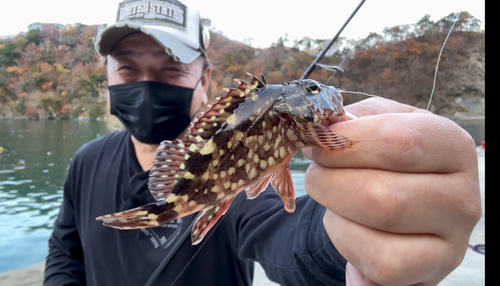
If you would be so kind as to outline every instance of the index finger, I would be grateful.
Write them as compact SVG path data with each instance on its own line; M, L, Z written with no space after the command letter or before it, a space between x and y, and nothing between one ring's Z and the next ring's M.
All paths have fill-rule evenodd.
M386 99L379 97L375 97L366 99L347 106L345 106L345 110L359 117L389 113L408 113L413 112L419 110L418 108L405 104L400 103L392 100ZM429 112L421 110L424 112L429 113Z

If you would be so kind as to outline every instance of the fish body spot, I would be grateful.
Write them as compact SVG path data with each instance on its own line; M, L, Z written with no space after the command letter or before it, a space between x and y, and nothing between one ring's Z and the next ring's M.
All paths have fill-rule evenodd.
M226 171L221 171L219 175L220 175L221 178L225 178L226 176Z
M249 173L248 175L249 179L253 179L253 178L257 177L257 171L255 167L252 167L252 168Z
M285 158L286 154L286 150L284 146L281 146L279 150L280 156L281 158Z
M268 163L270 167L274 166L276 162L275 161L274 157L271 157L271 155L268 159Z
M286 135L288 138L289 139L293 141L297 141L298 139L296 135L292 130L293 129L288 129L286 133Z
M236 141L237 141L241 140L244 136L244 133L240 131L239 130L236 134L235 139L236 137Z
M206 180L205 181L209 179L209 174L210 173L206 172L202 175L202 179Z
M271 147L269 143L266 142L263 147L263 148L265 151L269 151Z
M274 147L276 149L277 149L281 141L281 135L278 135L275 142Z
M256 163L258 163L260 159L259 158L258 154L255 154L253 158L253 161Z
M237 163L237 166L240 167L244 165L245 164L245 160L243 159L239 159Z
M212 161L212 165L215 167L219 164L219 160L217 159L216 159Z
M214 151L214 147L212 139L210 139L204 146L200 151L200 154L205 155L212 153Z
M186 179L192 179L190 180L194 179L194 175L192 173L188 172L186 172L183 177Z
M166 203L172 203L176 202L179 198L179 197L175 195L172 195L167 198L165 200Z
M267 163L269 163L265 160L261 160L260 163L260 167L261 169L265 169L267 167Z
M233 167L231 167L229 168L227 173L230 175L234 174L235 172L235 168Z

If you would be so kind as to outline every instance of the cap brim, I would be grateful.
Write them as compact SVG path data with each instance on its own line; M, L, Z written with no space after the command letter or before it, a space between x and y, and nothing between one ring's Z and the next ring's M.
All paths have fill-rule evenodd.
M188 46L164 29L160 29L152 26L143 25L127 21L126 22L118 23L109 26L100 32L96 38L95 47L99 54L104 57L110 54L118 42L129 35L139 32L149 35L165 48L166 53L174 57L174 59L183 63L190 63L200 56L201 52Z

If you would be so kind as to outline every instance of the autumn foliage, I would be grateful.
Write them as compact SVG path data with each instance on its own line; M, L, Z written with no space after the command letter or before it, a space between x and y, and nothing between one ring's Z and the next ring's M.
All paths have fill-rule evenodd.
M56 118L95 118L104 116L107 111L106 72L101 60L94 50L93 40L100 26L79 24L67 25L34 23L27 32L8 39L0 39L0 116L26 116L37 119ZM378 95L425 108L432 87L435 68L442 44L457 15L453 13L436 22L430 21L427 14L418 23L385 28L382 34L372 33L364 39L355 40L340 38L320 62L327 65L340 65L346 72L341 74L317 67L310 77L324 83L349 91L358 91ZM210 59L214 68L209 94L211 98L224 95L223 87L234 86L233 78L247 78L246 71L259 75L263 73L271 84L298 79L329 40L307 38L291 41L287 37L278 39L271 47L263 49L253 48L249 44L228 39L205 19L211 30ZM441 58L435 93L433 112L450 112L450 101L466 92L475 96L484 96L484 31L479 29L481 23L467 12L462 12L452 32ZM344 93L347 103L366 97Z

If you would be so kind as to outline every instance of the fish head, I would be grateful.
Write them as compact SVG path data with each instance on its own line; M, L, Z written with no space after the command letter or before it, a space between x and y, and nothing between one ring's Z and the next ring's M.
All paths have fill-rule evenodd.
M328 125L333 122L342 121L335 118L340 118L345 115L342 96L338 90L332 86L327 86L311 79L299 80L287 83L282 83L283 89L282 96L274 106L274 110L278 111L285 117L293 121L295 125L301 125L309 123L321 123Z

